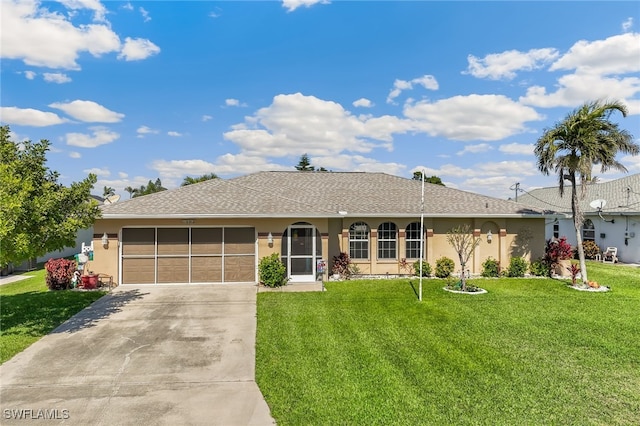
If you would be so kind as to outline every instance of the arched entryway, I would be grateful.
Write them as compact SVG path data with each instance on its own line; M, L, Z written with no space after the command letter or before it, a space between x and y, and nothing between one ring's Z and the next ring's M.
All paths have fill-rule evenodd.
M293 282L312 282L316 281L317 273L317 262L322 259L322 240L321 235L314 225L304 222L298 222L289 226L283 233L282 244L281 257L286 267L289 279Z

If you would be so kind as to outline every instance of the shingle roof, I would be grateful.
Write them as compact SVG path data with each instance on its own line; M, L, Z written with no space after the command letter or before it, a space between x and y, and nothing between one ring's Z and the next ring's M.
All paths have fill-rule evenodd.
M102 207L103 218L132 217L275 217L341 217L340 212L347 212L348 216L412 216L420 214L421 182L382 173L344 172L277 172L260 172L228 180L217 179L131 199ZM425 183L425 197L424 210L426 216L451 216L468 217L491 216L540 216L545 210L513 202L437 185Z
M597 209L591 207L590 203L595 200L605 200L606 203L602 211L606 213L640 213L640 173L610 181L585 185L585 194L580 203L580 207L583 213L597 213ZM571 212L571 187L565 187L564 197L560 197L558 187L541 188L533 190L519 197L518 201L523 203L541 208L554 209L563 212ZM580 186L577 194L582 194Z

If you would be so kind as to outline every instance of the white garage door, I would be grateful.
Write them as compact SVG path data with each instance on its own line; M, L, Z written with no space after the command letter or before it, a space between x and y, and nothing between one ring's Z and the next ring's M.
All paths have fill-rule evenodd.
M254 282L256 266L256 234L254 228L217 227L205 228L194 227L174 228L155 227L153 228L123 228L121 250L121 283L126 284L185 283L213 283Z

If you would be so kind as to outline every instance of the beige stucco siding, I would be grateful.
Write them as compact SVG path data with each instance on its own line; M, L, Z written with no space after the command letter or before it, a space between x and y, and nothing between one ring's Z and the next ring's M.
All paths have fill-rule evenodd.
M368 259L354 259L362 274L397 274L407 272L400 269L400 259L405 258L405 229L411 222L419 222L419 218L381 218L348 217L344 218L316 218L312 219L270 218L180 219L99 219L94 226L94 259L89 266L91 271L112 275L117 282L119 275L119 247L123 227L251 227L255 229L257 253L255 272L257 278L257 264L260 259L273 253L281 253L283 234L291 224L301 222L308 223L316 227L322 238L322 254L330 270L333 257L343 251L349 253L349 227L356 222L364 222L370 227L369 250ZM460 267L457 255L446 239L446 233L456 226L467 224L473 228L482 241L470 260L468 267L471 273L478 274L482 271L481 265L489 257L499 260L502 267L507 267L511 256L522 256L529 260L541 257L544 249L544 218L492 218L462 219L425 217L424 228L426 237L425 258L433 267L438 258L445 256L454 260L457 273ZM384 222L393 222L398 229L396 259L377 259L378 227ZM102 247L101 238L104 232L110 237L108 247ZM273 244L268 244L268 233L273 235ZM492 232L492 242L487 241L488 230ZM406 259L411 263L417 259Z

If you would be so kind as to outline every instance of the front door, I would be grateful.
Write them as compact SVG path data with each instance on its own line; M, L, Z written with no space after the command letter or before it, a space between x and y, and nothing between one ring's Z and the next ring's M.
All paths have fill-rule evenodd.
M314 225L302 225L294 224L289 227L288 232L288 245L287 268L291 282L311 282L315 281L316 271L316 266L314 252L316 245L316 231Z

